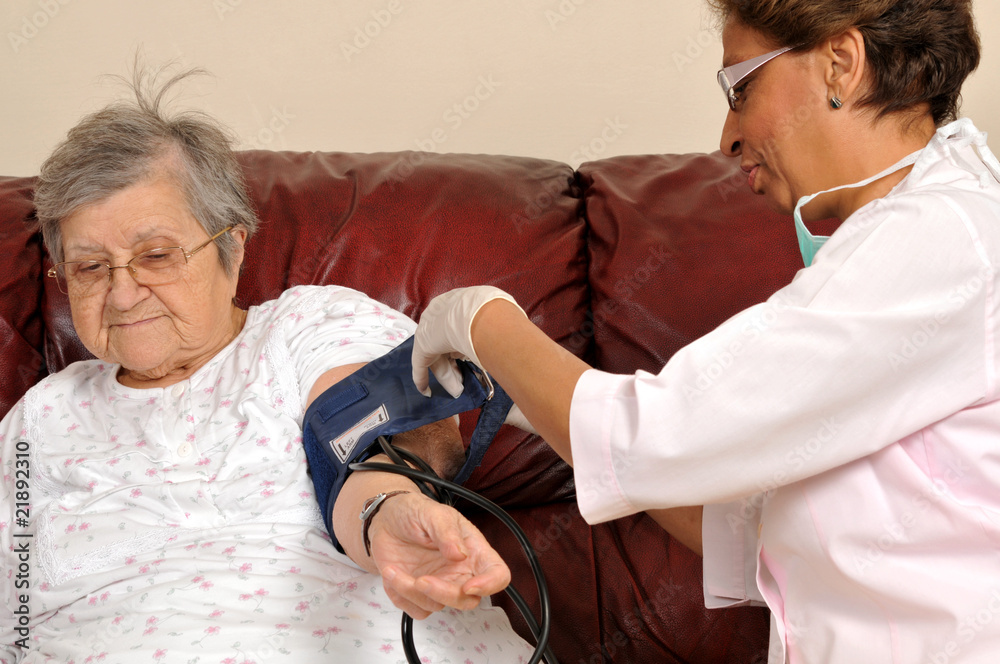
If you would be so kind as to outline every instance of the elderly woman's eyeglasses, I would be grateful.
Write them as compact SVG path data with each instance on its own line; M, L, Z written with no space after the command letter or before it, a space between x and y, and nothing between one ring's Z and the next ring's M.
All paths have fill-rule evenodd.
M135 256L123 265L113 266L107 261L94 260L68 261L58 263L48 270L48 276L55 278L61 292L78 296L87 296L98 292L102 286L106 289L110 285L112 270L126 268L136 282L141 285L148 286L166 285L180 278L189 259L212 242L234 228L231 224L189 252L181 247L163 247L151 249Z
M791 46L787 46L719 70L717 75L718 81L727 99L731 110L737 111L741 102L740 94L736 89L740 82L757 69L774 58L795 48Z

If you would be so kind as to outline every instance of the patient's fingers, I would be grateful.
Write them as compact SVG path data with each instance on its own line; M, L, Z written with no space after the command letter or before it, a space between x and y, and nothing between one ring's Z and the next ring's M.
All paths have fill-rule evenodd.
M449 580L432 575L425 575L415 580L414 589L435 602L461 610L470 610L479 605L482 597L491 594L483 589L493 584L492 580L479 576L469 579L466 583L472 582L475 593L465 592L465 583L457 584Z
M474 525L451 507L439 504L418 494L389 503L383 517L372 526L372 549L382 573L387 594L396 606L418 620L446 606L462 610L476 608L482 596L497 593L509 584L510 574L507 566Z
M386 592L390 599L396 607L404 611L415 619L422 620L432 613L442 609L447 605L434 600L416 589L415 579L405 572L394 567L388 567L383 574L383 581Z
M429 534L438 544L443 556L450 560L463 563L471 578L462 584L459 592L469 595L484 595L493 594L504 589L510 583L510 572L508 567L478 529L466 519L449 508L445 508L447 512L441 512L443 518L435 519ZM439 601L447 602L447 597L437 596ZM439 576L427 573L427 577Z

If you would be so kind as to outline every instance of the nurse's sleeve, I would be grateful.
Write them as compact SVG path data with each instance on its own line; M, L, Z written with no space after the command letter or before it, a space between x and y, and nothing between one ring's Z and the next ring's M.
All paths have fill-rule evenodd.
M605 405L614 401L628 383L631 376L615 375L591 369L581 375L574 390L570 413L570 436L577 501L581 514L588 523L598 523L638 511L629 499L619 481L619 468L630 463L632 457L616 455L611 448L611 429L616 426L629 427L629 422L618 422L602 416Z
M760 524L760 508L762 496L758 495L731 503L705 505L703 509L702 533L703 557L703 582L706 608L721 608L746 604L764 606L765 602L758 589L756 581L758 531Z
M571 438L578 505L584 518L591 523L601 522L637 510L619 484L616 466L626 468L634 462L628 457L614 454L610 445L610 428L629 426L623 419L613 421L593 417L597 410L586 405L613 399L628 387L630 376L618 376L592 370L582 376L576 387L571 415ZM749 603L764 605L756 584L757 537L763 496L759 494L736 502L704 505L702 521L703 570L705 602L707 608L718 608ZM602 422L608 430L601 430Z
M815 264L767 301L737 314L706 335L679 350L657 374L616 375L589 369L577 382L570 407L570 436L580 511L590 524L651 509L729 502L788 485L862 458L998 391L993 360L993 267L974 227L935 196L912 196L877 207L871 220L860 220L862 241L835 233Z

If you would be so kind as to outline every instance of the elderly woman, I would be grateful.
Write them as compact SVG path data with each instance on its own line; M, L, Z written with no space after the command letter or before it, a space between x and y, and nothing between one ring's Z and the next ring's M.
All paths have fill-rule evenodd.
M415 334L414 375L418 387L426 385L428 367L455 389L450 357L468 356L494 375L545 439L575 468L577 485L606 488L577 496L584 516L593 523L644 510L697 551L704 551L706 605L765 602L773 614L770 662L848 663L867 662L994 662L1000 652L1000 309L1000 165L969 119L955 121L961 84L978 63L979 49L970 0L714 0L723 22L724 60L719 76L729 109L722 132L721 150L740 162L752 190L794 218L806 266L787 287L677 353L658 374L611 375L591 369L544 336L505 295L487 287L448 292L430 303ZM704 390L697 376L725 352L733 363ZM812 236L806 223L832 217L844 220L830 239Z
M399 616L381 590L414 618L455 607L416 627L417 650L439 661L459 651L474 662L503 651L505 658L531 654L497 609L476 608L481 598L506 586L509 570L473 526L455 511L424 497L407 478L379 473L354 473L347 482L334 509L335 534L354 562L335 551L323 529L301 442L303 410L327 387L406 338L415 327L406 317L352 290L336 287L296 287L264 305L241 309L234 300L245 244L258 225L226 134L209 119L196 114L166 115L159 102L180 75L156 91L154 77L136 74L137 103L118 103L85 118L43 165L35 199L45 242L56 263L50 274L69 299L74 327L95 360L77 363L34 386L0 426L4 472L12 478L30 454L32 503L18 506L14 490L2 496L3 521L29 515L33 539L30 584L16 576L19 542L0 529L5 598L27 598L31 608L29 625L9 600L0 612L0 662L58 662L400 662ZM395 440L423 455L443 474L453 473L463 453L454 423L449 420ZM368 525L372 556L365 551L359 514L368 498L392 491Z

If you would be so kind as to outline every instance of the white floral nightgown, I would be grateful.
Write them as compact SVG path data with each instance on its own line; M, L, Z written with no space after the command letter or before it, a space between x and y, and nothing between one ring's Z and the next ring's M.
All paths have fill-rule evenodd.
M76 363L36 385L0 424L4 480L0 493L0 588L7 608L0 608L0 662L51 662L79 664L194 663L199 664L405 662L400 637L400 613L385 596L380 578L362 571L333 549L322 525L301 442L302 405L314 380L331 367L373 360L413 333L412 320L346 288L302 286L287 290L279 299L250 309L243 332L188 380L163 389L131 389L116 382L118 366L95 360ZM443 611L415 623L417 650L425 662L526 662L532 649L515 634L500 609L485 607L469 612Z

